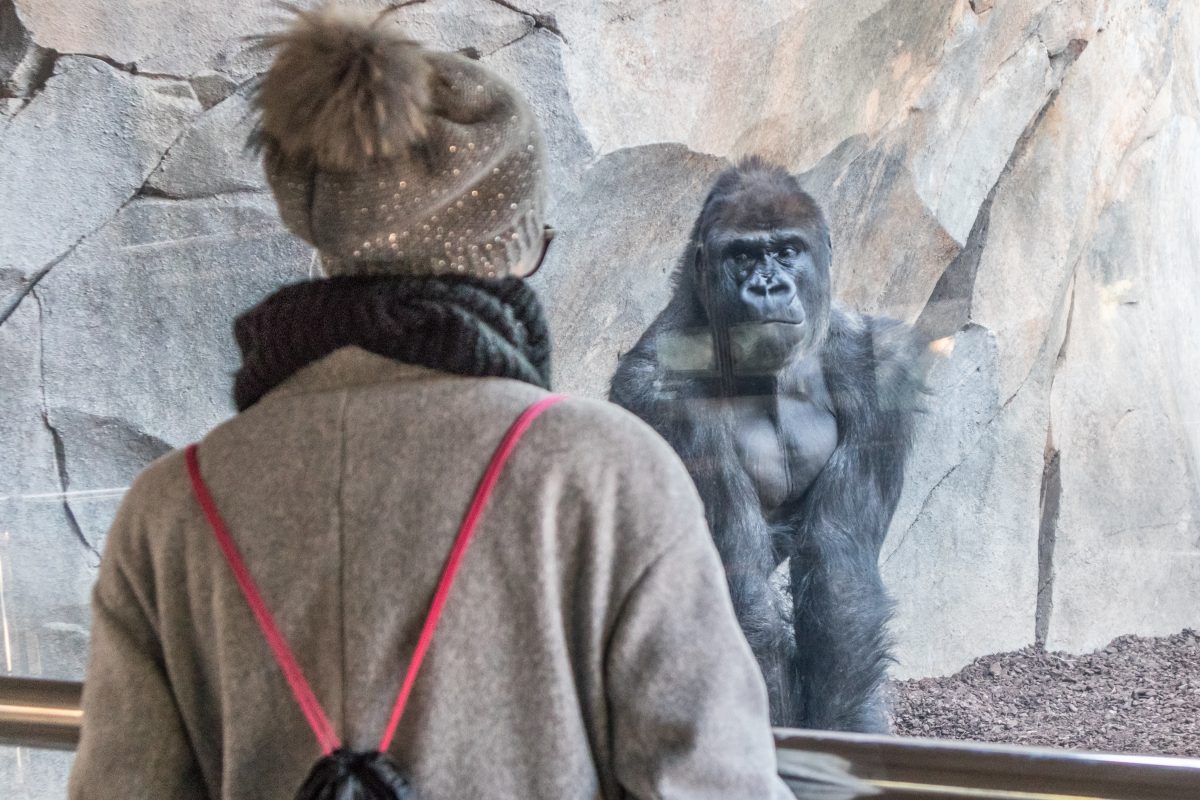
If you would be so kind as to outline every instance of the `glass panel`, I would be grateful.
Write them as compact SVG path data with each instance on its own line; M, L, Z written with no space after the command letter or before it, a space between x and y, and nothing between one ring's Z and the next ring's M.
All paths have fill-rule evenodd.
M776 724L1200 755L1200 399L1200 3L820 0L533 2L432 1L396 4L395 22L438 49L459 51L501 74L529 97L545 133L549 203L545 221L559 232L533 280L553 330L555 389L603 399L620 369L621 403L649 422L678 452L700 490L745 629L771 686ZM157 457L198 438L234 413L230 377L241 363L230 322L282 285L320 276L317 254L284 226L257 156L243 147L252 120L252 79L269 61L242 38L280 23L267 2L216 3L197 38L188 3L114 1L85 25L67 24L69 4L0 1L0 670L6 675L82 679L86 659L89 595L113 515L133 478ZM67 756L7 749L0 762L15 786L51 785ZM747 155L770 165L727 179L700 222L713 186Z
M0 745L0 786L4 787L4 795L7 800L48 800L52 798L63 798L67 796L67 778L74 756L72 752Z
M83 680L88 630L88 605L91 587L98 565L98 555L77 536L77 520L93 512L108 517L117 498L85 497L73 501L80 515L73 520L64 507L62 493L43 486L50 491L32 492L0 500L0 664L5 675L72 680Z

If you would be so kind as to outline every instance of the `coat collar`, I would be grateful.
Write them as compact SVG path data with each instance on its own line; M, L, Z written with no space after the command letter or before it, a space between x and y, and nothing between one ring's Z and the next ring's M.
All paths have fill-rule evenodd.
M264 395L264 401L273 398L411 380L452 379L463 377L417 365L403 363L353 345L340 348L326 356L302 368Z

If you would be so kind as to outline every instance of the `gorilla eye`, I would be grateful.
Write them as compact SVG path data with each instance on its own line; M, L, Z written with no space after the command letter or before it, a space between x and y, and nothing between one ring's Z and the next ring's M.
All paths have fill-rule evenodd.
M797 251L793 247L789 246L785 246L778 251L778 255L783 258L792 258L797 255Z

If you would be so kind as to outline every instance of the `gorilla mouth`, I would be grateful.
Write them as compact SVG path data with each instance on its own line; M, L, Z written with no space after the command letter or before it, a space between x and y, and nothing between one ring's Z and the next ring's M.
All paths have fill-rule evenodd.
M802 326L806 324L806 320L794 320L775 318L766 318L758 321L758 324L764 325L775 324L793 326Z

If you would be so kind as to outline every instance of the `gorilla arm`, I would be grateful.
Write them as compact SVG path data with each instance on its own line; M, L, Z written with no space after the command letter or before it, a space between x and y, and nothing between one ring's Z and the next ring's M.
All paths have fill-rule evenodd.
M889 659L885 626L892 608L879 576L878 556L903 486L903 471L922 394L927 350L923 338L909 327L895 321L862 317L835 310L824 355L824 371L835 406L839 432L837 448L793 514L797 531L791 564L797 668L803 723L807 727L856 731L888 730L880 690Z
M707 353L710 366L712 349L698 342L692 348L672 323L672 307L668 307L623 359L613 381L609 399L645 420L676 450L705 501L705 515L726 572L730 594L742 628L762 668L772 699L772 720L782 719L790 698L787 664L791 661L791 633L769 581L776 566L771 528L763 516L757 492L735 449L735 415L727 402L715 396L718 383L712 371L682 359L681 353ZM689 365L698 369L674 369Z

